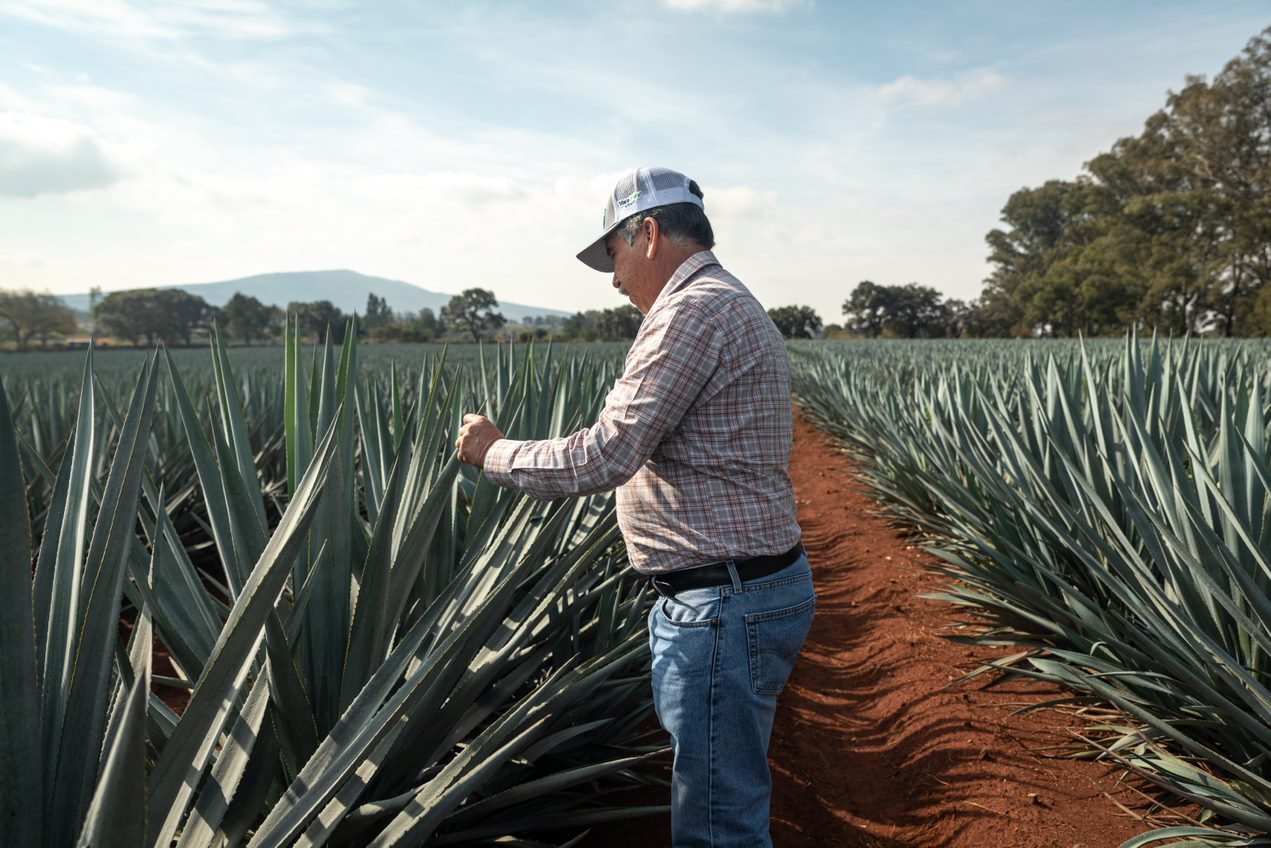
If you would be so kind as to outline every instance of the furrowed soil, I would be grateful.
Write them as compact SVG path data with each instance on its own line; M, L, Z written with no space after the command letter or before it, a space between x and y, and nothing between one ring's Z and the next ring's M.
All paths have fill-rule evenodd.
M797 410L791 467L802 526L818 592L818 607L812 630L778 708L770 754L774 783L771 831L775 848L1111 848L1149 829L1136 815L1146 809L1144 798L1113 764L1072 758L1081 722L1054 708L1013 715L1017 709L1063 696L1061 690L1036 682L983 675L953 686L955 680L1001 652L950 641L958 623L956 607L919 596L941 590L948 581L929 567L935 561L878 515L879 507L857 480L853 464L831 439L802 419ZM646 848L671 845L668 817L613 823L594 830L581 844L593 848ZM666 803L661 791L641 798L639 803Z

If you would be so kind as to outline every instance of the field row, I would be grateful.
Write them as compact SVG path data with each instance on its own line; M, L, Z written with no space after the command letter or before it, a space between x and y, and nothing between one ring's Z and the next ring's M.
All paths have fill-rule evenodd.
M1223 831L1199 827L1156 832L1127 845L1179 838L1189 845L1270 845L1271 811L1271 470L1268 465L1268 362L1264 346L1127 341L1121 344L1031 346L1018 343L808 344L793 347L796 395L805 413L847 442L898 519L922 532L953 581L943 596L985 622L981 641L1020 650L1000 665L1064 685L1080 699L1114 704L1126 718L1117 725L1091 729L1105 755L1203 807Z

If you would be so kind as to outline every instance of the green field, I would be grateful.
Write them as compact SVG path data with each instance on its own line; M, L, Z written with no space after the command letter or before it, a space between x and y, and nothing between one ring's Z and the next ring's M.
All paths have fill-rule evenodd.
M479 403L514 435L548 437L592 419L621 362L621 348L303 349L293 338L285 350L184 351L155 357L136 352L11 357L4 361L0 438L0 536L6 547L0 703L23 757L0 764L5 844L293 844L298 837L324 843L478 844L498 835L580 831L587 823L648 812L609 803L607 792L638 784L641 762L662 752L662 741L650 736L644 584L629 573L609 497L541 503L492 486L453 457L459 416Z
M115 834L126 844L290 844L299 837L334 844L482 844L492 838L579 831L591 822L649 812L608 801L610 792L639 784L662 743L650 734L644 585L630 574L608 496L545 504L494 487L454 460L452 444L462 413L480 407L517 438L563 434L591 422L621 366L625 345L303 347L293 338L284 349L113 351L84 354L30 354L0 359L0 540L12 553L4 577L0 705L37 768L10 768L2 803L22 809L11 839L70 846L83 834ZM1124 718L1090 730L1106 755L1209 810L1207 827L1181 833L1195 844L1253 845L1271 829L1271 630L1270 346L1266 342L1100 341L792 342L796 398L808 416L844 441L895 519L925 540L950 577L944 597L983 622L982 640L1012 653L1005 666L1067 686L1077 701L1116 705Z

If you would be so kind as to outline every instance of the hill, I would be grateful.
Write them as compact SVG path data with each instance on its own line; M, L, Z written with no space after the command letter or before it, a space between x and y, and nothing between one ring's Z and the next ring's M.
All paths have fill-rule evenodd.
M394 312L417 312L426 307L438 314L454 294L431 291L403 281L366 275L350 270L327 270L322 271L286 272L256 275L227 281L163 286L155 288L177 288L199 296L213 306L224 306L237 291L253 296L262 302L285 308L289 302L328 300L344 312L364 312L368 295L372 293L385 299ZM510 321L516 322L539 316L570 316L571 312L507 302L500 299L499 311ZM68 306L78 311L87 311L89 307L89 294L63 296Z

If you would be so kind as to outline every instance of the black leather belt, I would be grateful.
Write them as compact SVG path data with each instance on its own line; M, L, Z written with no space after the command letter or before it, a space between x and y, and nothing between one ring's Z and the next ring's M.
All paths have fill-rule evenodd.
M718 562L660 574L652 575L650 579L656 589L663 594L671 595L691 589L712 587L730 584L732 579L726 562ZM805 552L800 542L783 554L760 556L732 562L742 582L761 578L777 572L796 562Z

